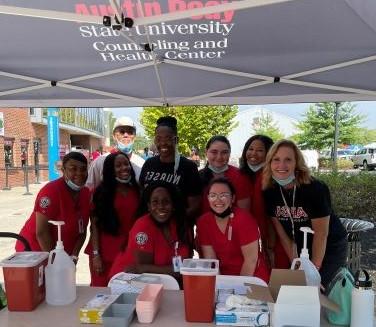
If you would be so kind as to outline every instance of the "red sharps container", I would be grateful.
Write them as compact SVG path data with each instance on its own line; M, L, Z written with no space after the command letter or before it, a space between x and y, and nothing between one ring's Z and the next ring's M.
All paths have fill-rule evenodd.
M47 263L48 256L48 252L18 252L13 255L1 261L0 265L3 266L4 281L9 311L31 311L40 303L45 299L45 290L44 269Z
M180 269L180 272L183 276L185 315L186 321L191 322L210 322L213 320L215 297L215 291L216 275L218 274L219 266L219 261L212 259L185 259Z

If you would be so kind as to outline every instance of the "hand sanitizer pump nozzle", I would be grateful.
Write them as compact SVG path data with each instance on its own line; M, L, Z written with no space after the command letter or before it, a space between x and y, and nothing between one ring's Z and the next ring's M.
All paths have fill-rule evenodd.
M48 264L45 269L46 285L46 302L51 305L66 305L72 303L76 298L76 268L74 263L68 254L64 250L64 246L61 237L61 226L65 224L63 221L51 221L50 219L49 223L56 225L58 229L58 238L55 249L50 252L48 260Z
M303 246L301 253L299 258L295 258L292 263L291 269L297 269L304 270L306 278L307 286L316 286L320 287L321 282L321 278L320 274L314 264L310 261L309 256L309 252L307 246L307 234L310 233L314 234L314 231L309 227L301 227L300 230L304 233Z

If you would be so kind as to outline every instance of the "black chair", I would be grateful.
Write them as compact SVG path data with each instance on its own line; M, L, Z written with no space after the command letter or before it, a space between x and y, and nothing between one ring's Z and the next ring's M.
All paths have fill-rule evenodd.
M10 232L0 232L0 237L9 238L14 238L22 242L24 246L24 251L31 251L31 248L28 241L22 236L18 234Z

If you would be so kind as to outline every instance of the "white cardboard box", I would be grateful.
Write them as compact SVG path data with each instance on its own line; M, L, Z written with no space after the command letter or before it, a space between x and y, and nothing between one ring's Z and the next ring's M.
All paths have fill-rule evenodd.
M276 327L280 327L288 325L295 326L318 327L320 326L320 301L317 287L311 286L284 286L282 285L278 294L277 300L275 304L272 318L273 326Z

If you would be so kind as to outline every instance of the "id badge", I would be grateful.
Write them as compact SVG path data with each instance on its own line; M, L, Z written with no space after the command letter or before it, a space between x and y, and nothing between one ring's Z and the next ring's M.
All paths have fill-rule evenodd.
M79 233L82 234L84 233L84 223L82 218L81 217L78 221Z
M180 272L180 268L182 264L182 260L181 256L174 256L172 259L173 271L176 272Z

